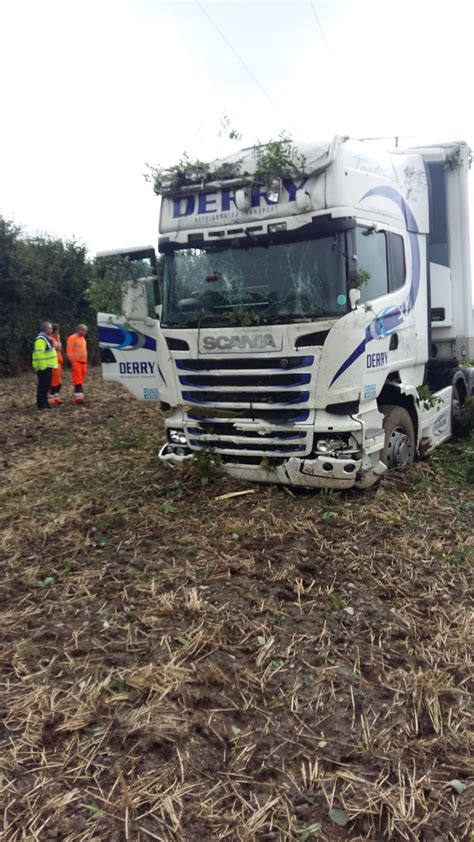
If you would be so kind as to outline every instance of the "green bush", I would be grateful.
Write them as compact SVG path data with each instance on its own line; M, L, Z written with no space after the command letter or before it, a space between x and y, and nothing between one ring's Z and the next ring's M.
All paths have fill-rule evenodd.
M42 321L46 319L59 323L63 339L73 331L78 322L86 322L90 328L90 348L93 362L97 355L95 315L84 295L92 278L92 264L88 261L85 247L74 241L63 241L40 235L29 237L23 235L20 227L0 217L0 375L11 375L30 368L33 342Z
M474 430L474 397L467 399L455 417L453 423L453 433L458 437L464 437L470 435Z

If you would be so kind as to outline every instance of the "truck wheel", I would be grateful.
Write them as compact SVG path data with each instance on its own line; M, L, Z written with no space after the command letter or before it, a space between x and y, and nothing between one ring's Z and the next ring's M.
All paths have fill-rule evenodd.
M384 422L385 442L380 459L390 469L394 468L403 469L414 463L415 453L415 435L413 423L407 410L402 407L394 405L379 406L380 411L385 417Z
M462 402L460 393L458 388L455 384L452 387L451 412L451 417L452 423L457 416L458 416L462 406Z

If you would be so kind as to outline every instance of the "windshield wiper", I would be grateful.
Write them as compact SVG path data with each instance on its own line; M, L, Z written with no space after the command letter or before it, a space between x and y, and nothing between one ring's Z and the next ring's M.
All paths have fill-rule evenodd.
M204 327L208 322L212 325L218 325L223 322L228 325L229 321L228 312L224 310L223 312L219 313L205 313L200 316L196 323L198 327Z
M321 313L310 315L306 313L286 313L282 316L277 313L274 315L268 315L266 316L262 314L261 318L264 319L266 324L271 324L275 325L280 324L289 324L292 322L311 322L315 319L321 319Z
M262 247L268 249L270 244L267 239L266 235L261 235L258 238L249 228L245 228L244 231L245 236L254 244ZM245 250L247 249L249 244L245 245L242 241L241 247Z
M245 228L244 231L245 235L251 240L256 243L260 242L259 241L257 237L249 228Z
M171 322L162 322L163 327L176 328L198 328L206 326L206 322L214 326L228 326L228 320L225 313L220 314L206 313L197 318L187 319L176 319Z
M238 310L241 308L247 308L267 306L269 302L263 299L262 300L250 301L243 301L237 304L232 303L224 304L214 305L212 309L215 310L221 310L225 312L231 312L234 310Z
M262 323L269 324L282 324L296 322L313 322L323 319L339 317L344 314L331 312L321 312L310 314L301 313L291 314L287 314L261 315Z

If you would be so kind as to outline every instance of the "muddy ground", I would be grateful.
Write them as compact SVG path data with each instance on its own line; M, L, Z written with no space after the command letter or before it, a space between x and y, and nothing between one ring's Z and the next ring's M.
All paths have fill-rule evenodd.
M472 712L472 619L469 587L473 556L474 491L464 468L474 452L472 443L448 444L429 460L384 479L376 490L363 493L319 493L295 496L281 488L258 486L200 474L196 466L173 472L157 460L163 424L155 407L137 402L118 387L102 383L97 370L88 384L86 406L76 407L69 401L52 412L35 412L33 376L0 382L0 565L0 696L0 793L2 840L206 842L210 840L310 840L414 840L441 842L469 840L473 790L468 719ZM221 497L235 490L252 492L238 497Z

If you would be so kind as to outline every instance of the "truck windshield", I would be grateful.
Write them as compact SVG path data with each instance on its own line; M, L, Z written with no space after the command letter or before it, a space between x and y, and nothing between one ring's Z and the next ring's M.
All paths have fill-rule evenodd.
M284 240L266 237L259 239L248 230L246 236L237 240L223 243L200 242L198 247L179 248L164 255L163 325L178 327L197 327L207 325L246 325L311 320L329 316L337 317L347 312L347 260L346 233L340 232L290 240L288 233Z

